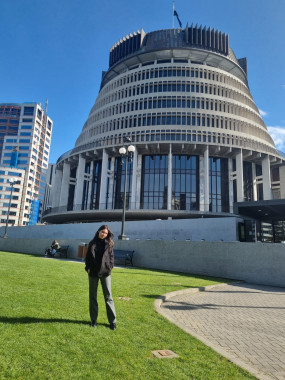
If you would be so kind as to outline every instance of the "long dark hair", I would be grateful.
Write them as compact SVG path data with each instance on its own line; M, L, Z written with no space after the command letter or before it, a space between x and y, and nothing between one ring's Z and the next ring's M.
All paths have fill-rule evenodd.
M96 232L94 237L90 243L91 244L97 243L100 238L99 237L99 231L106 229L108 230L108 234L105 240L109 245L109 247L113 247L114 244L113 237L114 236L110 229L108 225L102 225Z

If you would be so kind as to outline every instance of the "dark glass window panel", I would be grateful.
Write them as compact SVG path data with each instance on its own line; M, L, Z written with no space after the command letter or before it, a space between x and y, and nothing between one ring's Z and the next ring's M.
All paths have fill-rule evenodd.
M74 198L75 190L75 185L71 185L73 184L69 185L68 199L67 204L67 211L72 211L73 209Z
M76 167L72 169L71 168L70 174L70 178L74 178L75 179L76 178L76 174L77 168Z
M102 161L100 160L94 162L92 178L91 192L90 209L99 209L100 188L101 183L101 179ZM108 193L107 191L106 198L107 200L108 198ZM110 165L111 160L108 164ZM108 178L108 182L109 184L109 180Z
M245 201L253 201L253 189L252 170L252 164L249 162L244 161L243 164L243 171L244 191L244 197Z
M167 192L168 170L168 156L156 156L143 156L142 165L142 175L141 198L141 208L146 209L167 209Z
M260 165L256 164L256 176L261 176L262 174L262 165Z
M273 241L277 243L278 242L284 242L285 240L285 221L283 220L284 221L279 221L273 222Z
M210 157L209 160L209 210L213 212L229 212L229 191L228 168L228 160L225 158Z
M123 209L124 186L126 167L128 165L127 173L126 194L126 209L128 209L130 205L131 195L132 173L132 162L129 161L120 157L115 158L115 169L113 189L112 200L112 207L115 209Z
M33 116L34 114L34 107L24 107L24 115L27 116Z
M199 182L199 166L198 156L193 156L173 155L172 165L173 169L172 176L172 209L183 210L199 210L199 187L197 186Z

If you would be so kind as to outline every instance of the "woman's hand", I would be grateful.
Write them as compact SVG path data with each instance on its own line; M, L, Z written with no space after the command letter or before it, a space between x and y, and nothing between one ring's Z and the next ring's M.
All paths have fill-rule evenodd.
M88 269L88 274L90 274L90 269Z

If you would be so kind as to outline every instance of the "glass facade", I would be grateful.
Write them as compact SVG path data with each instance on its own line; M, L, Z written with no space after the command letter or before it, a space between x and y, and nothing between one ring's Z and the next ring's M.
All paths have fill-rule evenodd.
M126 199L126 209L130 208L131 193L132 175L132 163L127 159L118 156L115 160L115 169L113 189L113 198L112 196L113 204L113 209L122 209L123 207L124 192L124 188L126 172L126 164L127 166Z
M143 156L142 163L142 171L141 194L141 200L140 209L167 209L167 202L168 174L168 156L164 155L147 155Z
M244 197L245 201L253 201L253 180L252 167L252 163L244 161L243 164L243 170L244 190Z
M172 161L172 205L172 209L177 210L199 210L199 163L198 156L190 156L174 155Z
M209 207L209 211L216 212L229 212L229 191L228 168L228 160L223 158L209 157L209 200L210 202Z
M74 208L74 204L75 186L75 181L69 181L71 182L69 185L68 201L67 202L67 211L72 211ZM78 168L73 168L70 173L70 178L75 180L76 178L76 169ZM75 206L76 208L76 205Z

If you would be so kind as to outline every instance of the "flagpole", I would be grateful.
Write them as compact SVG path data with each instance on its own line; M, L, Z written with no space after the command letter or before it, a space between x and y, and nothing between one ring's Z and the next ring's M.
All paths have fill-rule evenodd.
M173 18L173 22L172 27L174 30L174 15L175 5L175 1L173 0L173 13L172 11Z

